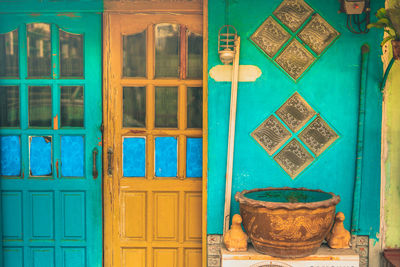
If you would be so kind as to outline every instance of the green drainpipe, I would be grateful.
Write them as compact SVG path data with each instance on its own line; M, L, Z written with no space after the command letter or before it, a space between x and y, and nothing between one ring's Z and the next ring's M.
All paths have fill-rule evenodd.
M385 87L388 75L392 67L395 60L393 56L387 67L384 74L383 81L382 81L380 90L382 93Z
M360 76L359 99L358 124L357 133L357 139L356 162L356 170L354 186L353 199L353 205L351 225L351 234L353 235L358 233L360 229L359 228L360 209L361 201L362 174L363 166L363 154L364 132L365 113L366 93L367 78L368 66L368 58L370 49L368 44L363 44L361 48L361 65Z

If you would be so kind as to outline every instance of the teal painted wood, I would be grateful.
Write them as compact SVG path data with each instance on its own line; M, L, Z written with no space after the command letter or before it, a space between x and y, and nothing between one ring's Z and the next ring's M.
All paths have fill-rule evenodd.
M41 13L62 12L98 12L103 10L103 0L73 0L75 1L67 0L22 0L24 1L16 0L0 0L0 13L10 13L17 12L15 13L26 12L37 12Z
M91 266L102 266L102 208L101 185L101 134L100 130L102 118L101 77L101 14L75 13L74 16L43 14L38 15L18 14L0 14L0 33L5 33L18 28L19 32L20 61L20 79L0 79L0 85L18 85L20 89L20 128L0 128L0 136L21 136L21 176L1 176L1 236L3 237L1 258L4 267L13 266ZM29 85L48 85L52 87L52 117L60 116L60 85L84 85L84 128L62 128L58 130L33 128L28 128L28 89ZM27 79L26 24L35 22L51 23L53 79ZM68 32L84 34L84 79L59 79L58 42L58 28ZM29 167L29 136L51 136L52 156L51 154L52 175L48 177L31 177ZM61 140L71 136L70 140L77 140L82 136L84 141L83 148L84 154L83 161L84 171L82 176L74 170L65 169L69 166L81 168L82 154L79 149L83 147L79 144L72 144L66 148L61 148ZM93 164L92 152L96 147L99 152L96 161L99 174L97 179L92 178ZM72 147L79 148L74 152L67 149ZM69 177L68 173L78 175L78 177ZM63 166L63 157L67 157ZM58 173L56 168L58 161Z
M229 23L235 27L241 37L241 65L257 65L262 71L261 77L252 83L239 82L238 95L232 196L240 190L272 186L278 187L282 186L314 188L339 194L342 200L336 209L346 214L345 227L350 229L355 174L359 77L360 65L360 46L367 41L370 45L369 64L366 89L366 104L362 180L360 202L360 217L358 234L374 237L379 230L380 166L381 96L379 92L379 85L382 76L381 49L378 41L382 39L381 33L371 32L365 35L354 35L346 29L346 18L344 14L338 14L339 4L334 0L324 1L306 0L307 3L339 32L340 36L312 66L297 83L293 82L264 55L249 39L262 22L279 6L280 0L265 1L261 0L251 1L239 0L230 2L229 11ZM292 180L250 135L267 117L278 109L295 91L299 92L310 105L334 128L340 138L298 177ZM230 83L216 81L209 77L208 84L208 189L207 234L222 234L225 176L225 165L220 163L226 162L229 112ZM209 44L208 69L220 64L217 52L218 29L226 23L224 14L225 2L221 0L209 2ZM384 4L384 0L371 2L373 13ZM238 213L238 204L232 199L232 213Z

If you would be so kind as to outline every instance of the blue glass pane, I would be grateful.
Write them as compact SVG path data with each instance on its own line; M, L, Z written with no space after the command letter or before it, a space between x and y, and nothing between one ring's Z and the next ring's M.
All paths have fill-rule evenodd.
M159 137L155 139L155 172L157 177L177 177L177 139L174 137Z
M0 175L7 176L20 176L21 170L21 151L20 136L0 136Z
M83 136L61 136L61 172L62 176L67 177L80 177L84 176L84 140Z
M187 154L186 165L186 177L202 177L202 138L187 138L187 149L186 156Z
M145 177L145 138L124 138L123 145L123 177Z
M41 137L30 137L30 176L52 176L52 150L51 137L45 136L44 137L40 136Z

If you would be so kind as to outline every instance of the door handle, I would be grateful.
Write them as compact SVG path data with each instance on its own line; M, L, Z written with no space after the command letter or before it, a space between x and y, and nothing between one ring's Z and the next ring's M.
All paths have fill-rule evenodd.
M93 179L97 179L98 175L97 164L97 159L98 149L96 148L94 148L92 153L93 159L93 170L92 168Z
M107 174L111 176L113 172L113 152L112 148L108 148L107 154L108 160L108 170L106 171L109 173Z

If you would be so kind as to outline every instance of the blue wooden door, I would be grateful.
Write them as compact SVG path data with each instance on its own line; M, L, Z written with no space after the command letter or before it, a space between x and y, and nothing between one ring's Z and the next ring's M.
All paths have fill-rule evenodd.
M101 94L101 16L97 14L70 13L54 15L46 14L0 14L0 130L1 224L2 248L1 261L4 267L37 267L58 266L62 267L101 266L102 262L101 144L101 111L102 107Z

